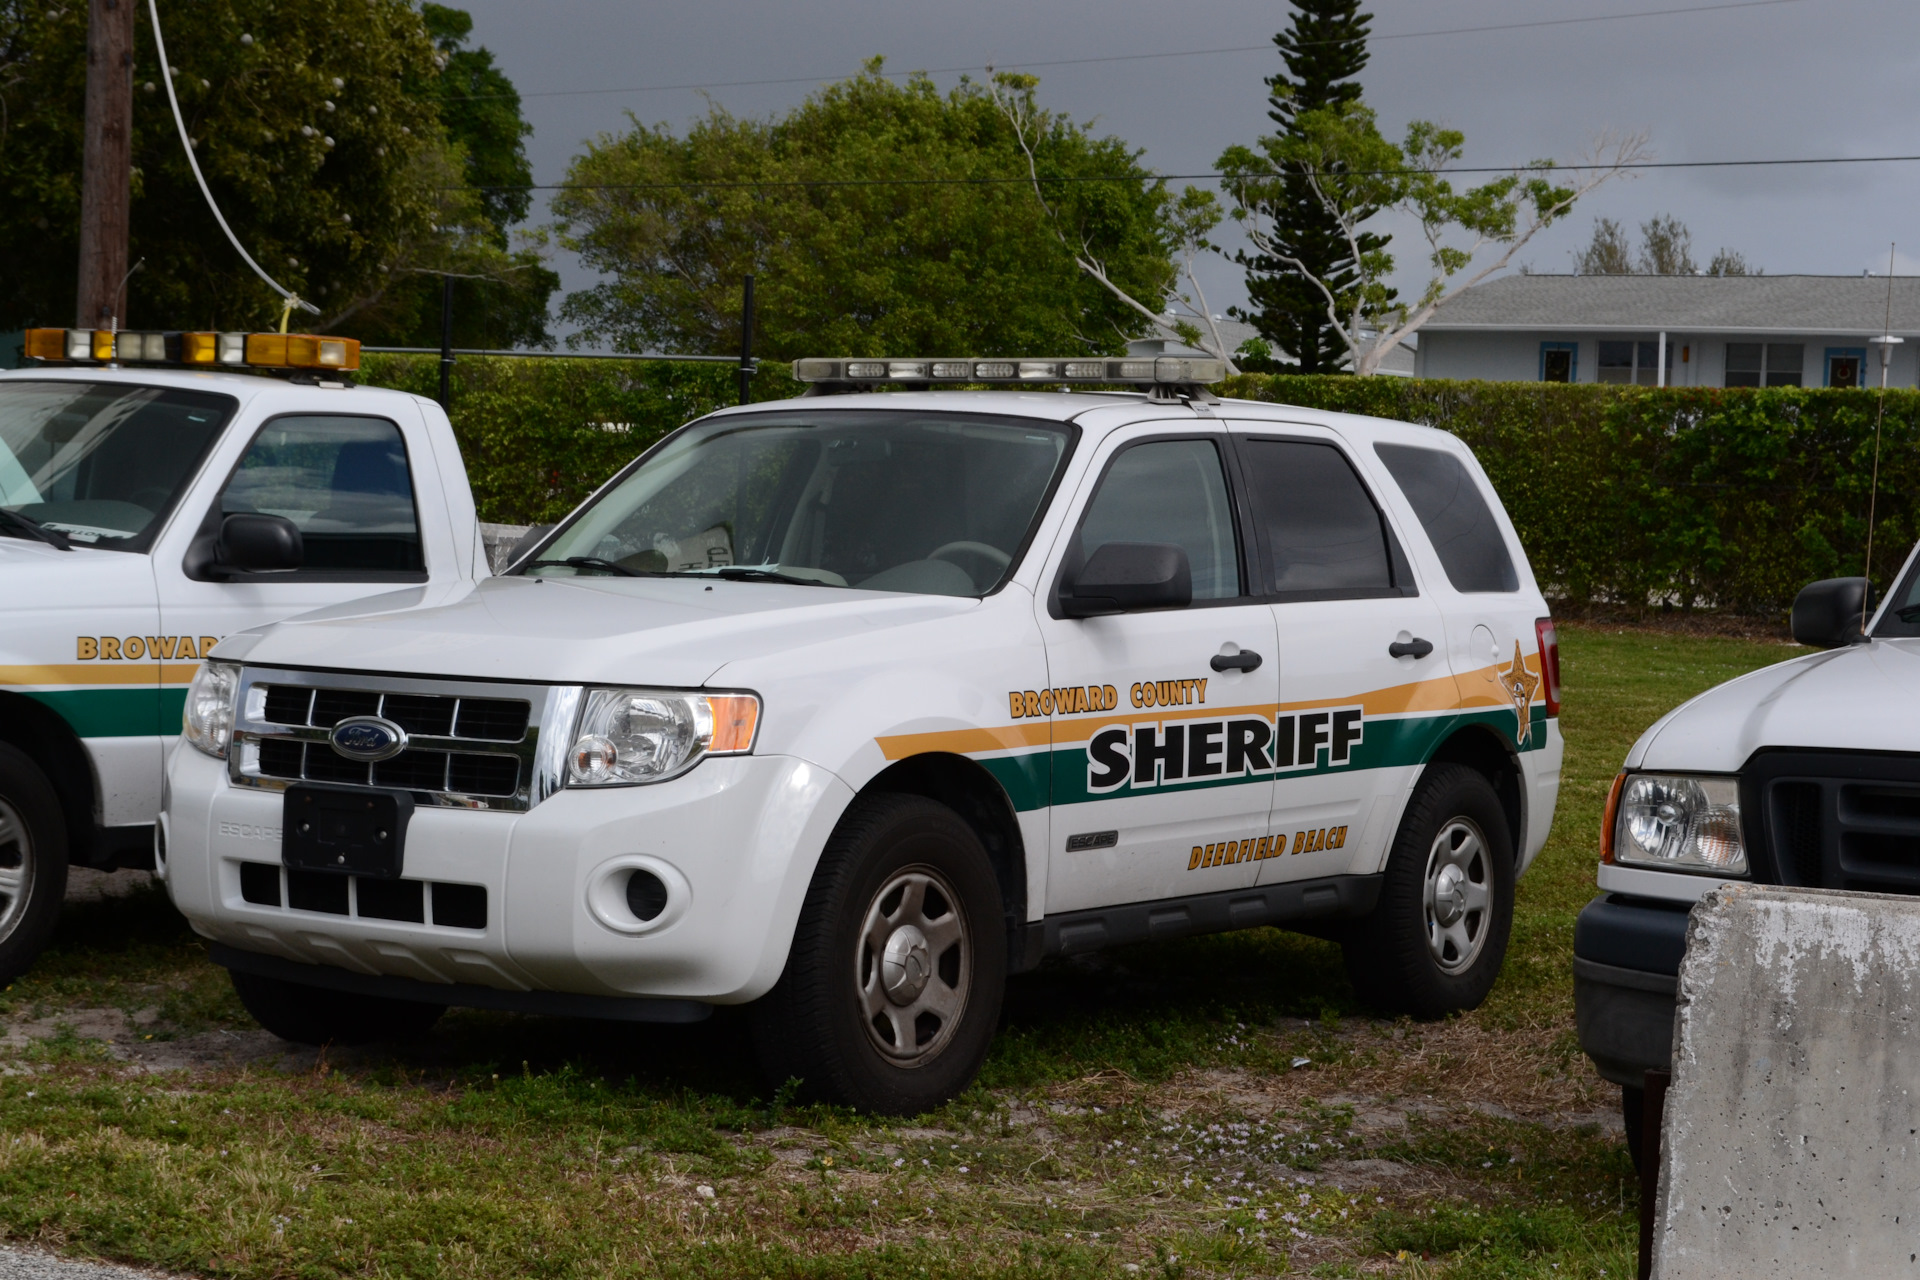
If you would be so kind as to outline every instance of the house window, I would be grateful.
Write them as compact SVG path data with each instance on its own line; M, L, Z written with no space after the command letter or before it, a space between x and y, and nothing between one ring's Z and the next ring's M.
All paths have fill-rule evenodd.
M1825 353L1826 371L1825 386L1836 389L1858 389L1865 385L1866 352L1864 348L1827 348Z
M1540 365L1540 380L1550 382L1577 383L1577 343L1543 342L1541 346Z
M1599 343L1598 380L1603 383L1649 386L1659 385L1659 343L1652 341L1603 341ZM1666 363L1670 381L1674 366L1673 344L1668 343Z
M1804 347L1800 344L1754 343L1730 343L1726 345L1725 387L1800 386L1803 380Z

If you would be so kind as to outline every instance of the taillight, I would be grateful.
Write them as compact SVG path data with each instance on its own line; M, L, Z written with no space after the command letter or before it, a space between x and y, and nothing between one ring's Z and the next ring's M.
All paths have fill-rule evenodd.
M1546 712L1549 717L1556 717L1560 709L1561 693L1560 666L1556 627L1550 616L1536 619L1536 629Z
M1613 781L1604 807L1601 837L1601 862L1610 864L1614 862L1615 828L1619 801L1627 775L1623 770Z

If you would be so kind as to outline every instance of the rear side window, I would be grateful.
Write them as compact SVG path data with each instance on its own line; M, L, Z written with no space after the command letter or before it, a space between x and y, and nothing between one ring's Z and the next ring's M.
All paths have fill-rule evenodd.
M304 545L304 569L416 571L425 569L406 448L399 427L383 418L297 415L272 419L257 434L221 496L221 515L254 512L286 517L300 529Z
M1377 506L1345 457L1333 446L1312 441L1255 439L1243 442L1255 519L1266 545L1270 577L1268 591L1278 594L1387 591L1395 586L1386 532Z
M1400 487L1432 543L1453 588L1463 593L1514 592L1519 589L1517 574L1503 536L1477 485L1460 459L1451 452L1420 447L1379 443L1374 449Z

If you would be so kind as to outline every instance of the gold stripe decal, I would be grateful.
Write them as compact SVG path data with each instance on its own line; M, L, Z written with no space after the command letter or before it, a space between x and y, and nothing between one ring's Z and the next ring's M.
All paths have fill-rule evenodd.
M1155 708L1147 715L1157 722L1249 716L1271 720L1285 713L1357 706L1369 717L1451 711L1515 705L1502 683L1503 666L1496 664L1477 670L1379 689L1359 696L1228 707ZM1142 717L1140 711L1088 715L986 728L972 728L880 737L876 739L885 759L895 761L931 751L970 755L1087 742L1103 729L1131 725ZM1537 654L1522 659L1525 669L1538 672Z
M157 684L188 684L198 668L198 663L123 663L114 664L57 664L0 666L0 686L51 686L55 687L92 685L133 686Z

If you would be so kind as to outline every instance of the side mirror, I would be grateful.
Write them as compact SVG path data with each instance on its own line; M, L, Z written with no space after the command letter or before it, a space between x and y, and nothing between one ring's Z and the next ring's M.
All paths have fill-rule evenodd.
M1791 631L1797 643L1820 648L1837 648L1860 642L1863 638L1862 618L1871 611L1870 586L1865 577L1844 577L1812 582L1799 592L1792 606Z
M216 552L216 566L219 570L246 572L291 570L300 568L304 560L303 539L298 527L285 517L254 513L227 514L223 522Z
M1095 550L1073 582L1068 585L1061 609L1066 616L1082 618L1142 610L1187 607L1192 601L1191 568L1185 548L1171 544L1143 543L1106 543Z

